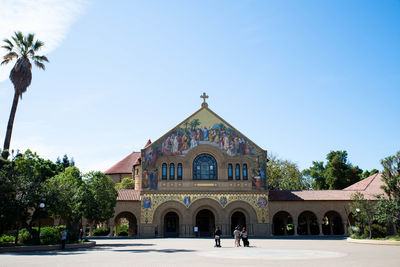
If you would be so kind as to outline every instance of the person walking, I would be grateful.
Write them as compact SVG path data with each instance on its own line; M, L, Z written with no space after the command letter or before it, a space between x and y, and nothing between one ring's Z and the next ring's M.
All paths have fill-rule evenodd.
M235 247L239 247L240 245L240 233L241 233L239 229L239 226L237 226L234 231L233 233L235 240Z
M243 241L243 246L245 247L249 247L248 237L248 233L245 227L244 226L241 232L241 237Z
M66 249L65 248L66 241L67 237L67 232L68 231L64 230L61 235L61 240L62 250Z
M215 237L215 247L221 247L220 242L221 237L222 233L219 227L217 225L217 227L214 233Z

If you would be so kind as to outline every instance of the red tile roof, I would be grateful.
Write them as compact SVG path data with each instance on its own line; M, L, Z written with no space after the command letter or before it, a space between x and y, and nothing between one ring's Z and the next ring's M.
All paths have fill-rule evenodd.
M132 171L132 167L137 164L138 161L141 155L141 153L139 152L133 152L104 172L105 174L109 174L130 173L131 175Z
M127 189L125 190L118 190L118 194L117 201L139 201L140 199L140 190Z
M360 192L364 195L365 199L375 200L377 199L376 195L383 194L383 190L380 188L383 183L381 178L381 174L376 174L341 190L311 190L299 191L277 190L273 190L269 191L269 199L272 201L302 201L309 200L313 201L320 200L318 201L329 200L351 200L352 195L356 193L356 192Z

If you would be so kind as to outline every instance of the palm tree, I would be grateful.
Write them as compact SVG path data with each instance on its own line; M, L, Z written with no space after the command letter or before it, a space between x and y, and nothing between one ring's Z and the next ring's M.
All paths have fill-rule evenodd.
M9 149L15 115L18 103L20 97L22 100L22 95L27 89L31 83L32 78L31 67L32 67L31 60L33 61L36 66L44 70L45 70L45 66L42 62L49 62L46 56L38 56L34 54L45 44L39 40L34 41L34 34L29 33L29 34L25 36L20 32L15 32L13 37L11 37L12 41L8 39L3 40L5 44L1 47L9 51L4 57L1 65L10 63L14 59L16 59L16 63L12 69L9 77L13 84L15 92L12 106L7 128L4 146L4 151Z

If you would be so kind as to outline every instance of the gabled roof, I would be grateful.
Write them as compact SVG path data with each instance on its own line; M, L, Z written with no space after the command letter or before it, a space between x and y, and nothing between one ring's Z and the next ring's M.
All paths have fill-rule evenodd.
M342 190L308 190L300 191L278 190L269 190L269 199L273 201L303 201L307 200L312 201L321 201L326 200L328 201L351 200L353 194L359 192L364 195L365 199L372 200L377 200L377 195L384 193L381 187L384 183L381 178L381 174L375 174Z
M141 157L141 153L139 152L133 152L120 161L104 172L106 174L132 173L132 167L137 164L138 164L139 158Z
M140 190L128 189L124 190L118 190L118 194L117 201L139 201L140 199Z
M380 187L385 184L384 183L382 179L382 174L378 173L377 173L354 184L342 190L347 190L364 191L378 194L383 192L382 191Z
M198 114L204 110L209 112L219 120L225 124L227 126L243 137L258 150L262 151L264 150L260 147L234 127L210 109L209 110L208 105L202 105L202 107L181 122L170 130L155 141L145 147L146 148L153 145L157 144L160 141L167 137L175 130L185 123L185 122L190 120Z

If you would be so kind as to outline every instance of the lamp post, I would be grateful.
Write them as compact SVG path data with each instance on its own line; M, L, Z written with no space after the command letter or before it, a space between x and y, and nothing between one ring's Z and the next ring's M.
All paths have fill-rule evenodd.
M38 230L39 240L39 246L40 244L40 237L41 221L41 210L45 208L45 203L41 202L43 203L40 203L39 208L40 206L38 217L39 215L39 226Z

